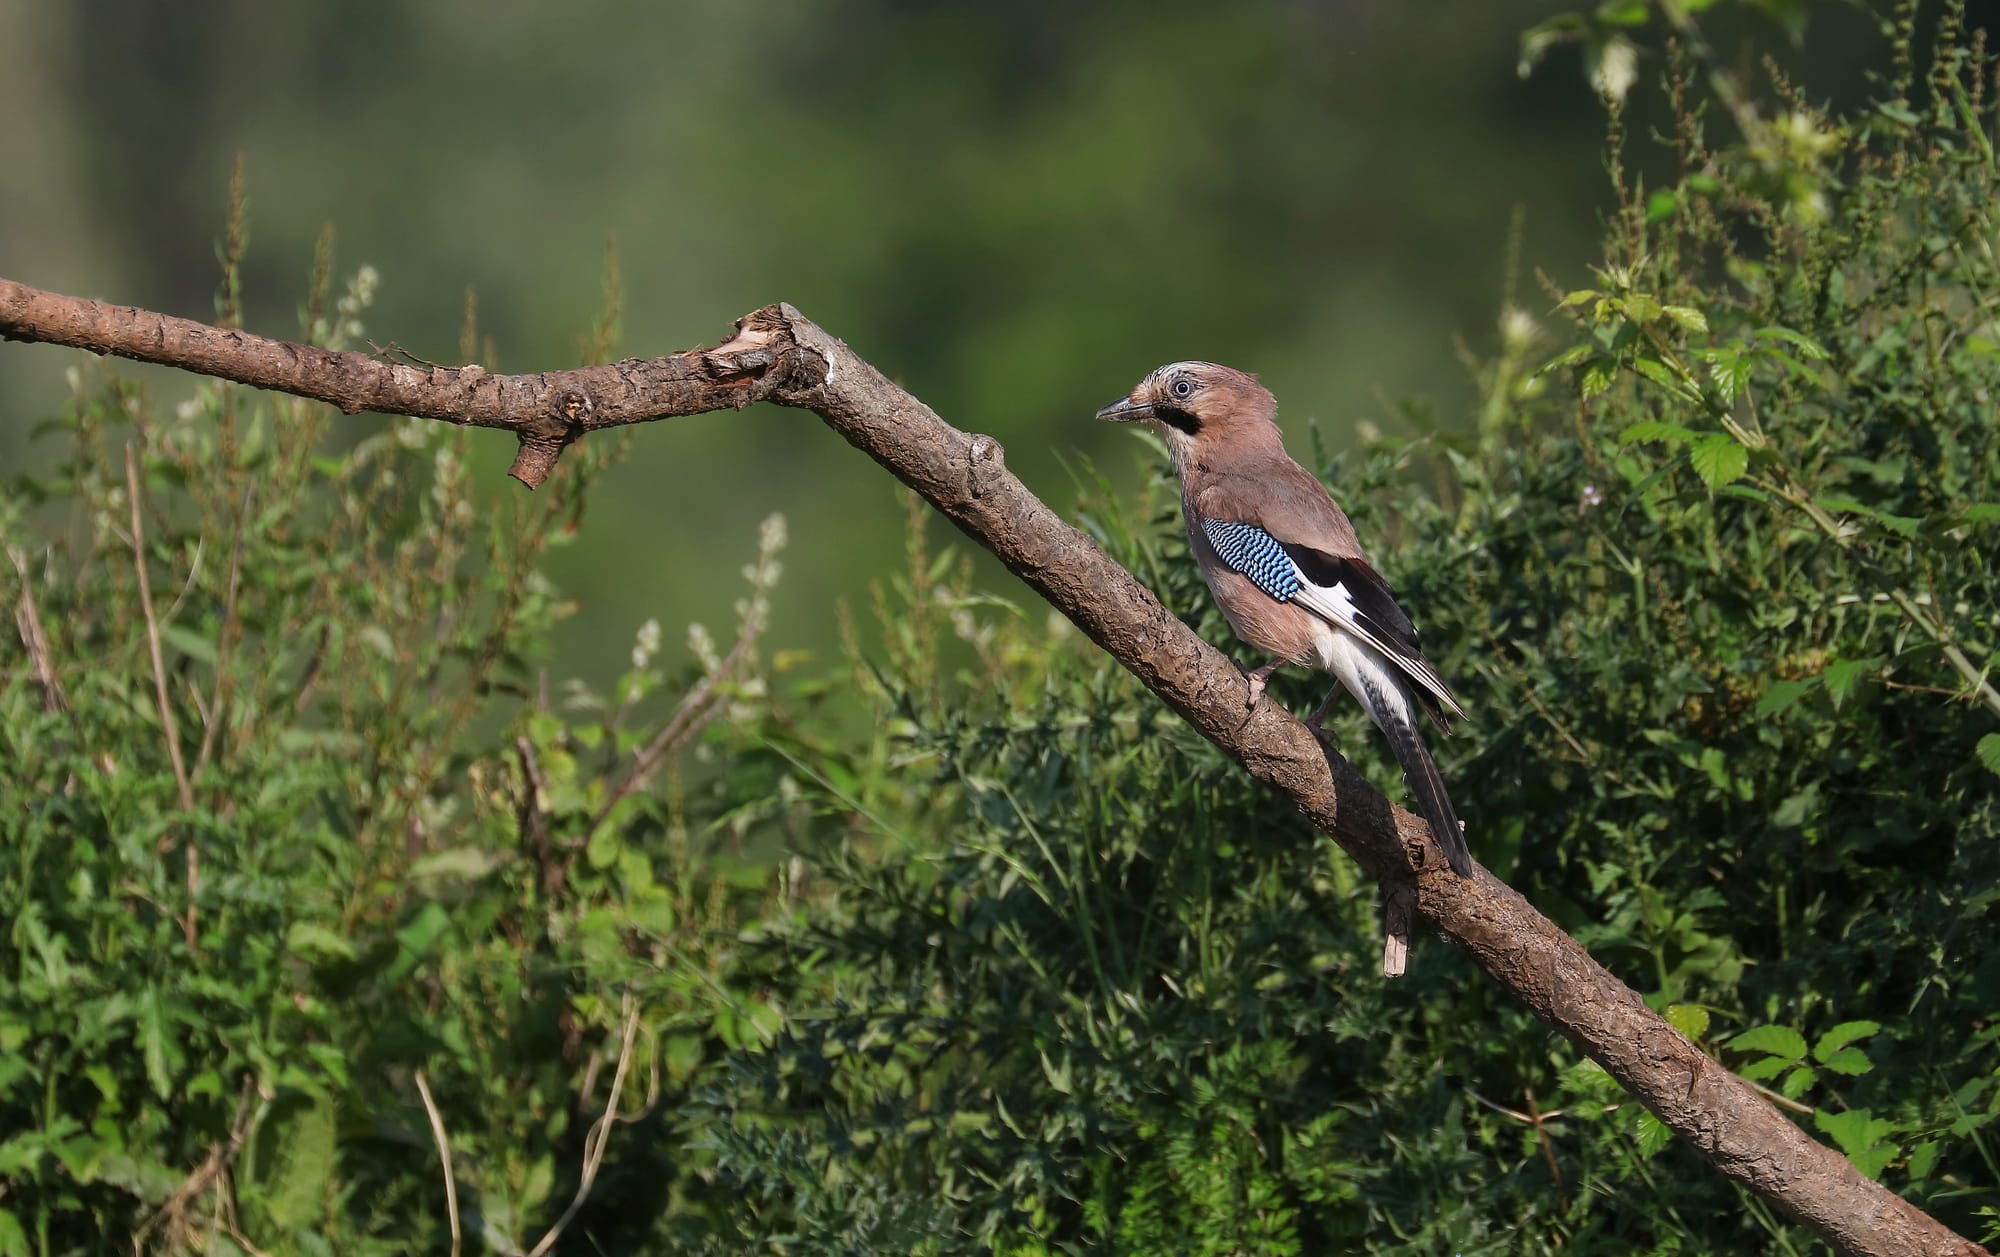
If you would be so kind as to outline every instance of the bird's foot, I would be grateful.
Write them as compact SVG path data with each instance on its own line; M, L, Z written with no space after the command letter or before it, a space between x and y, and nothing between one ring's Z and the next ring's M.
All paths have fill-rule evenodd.
M1239 662L1235 665L1244 672L1248 685L1248 695L1246 703L1246 710L1255 707L1263 695L1269 678L1282 664L1282 661L1274 661L1257 668L1251 668Z
M1335 685L1311 716L1305 722L1307 726L1323 744L1335 747L1339 747L1339 740L1335 733L1324 726L1324 722L1338 697L1343 691L1339 685Z

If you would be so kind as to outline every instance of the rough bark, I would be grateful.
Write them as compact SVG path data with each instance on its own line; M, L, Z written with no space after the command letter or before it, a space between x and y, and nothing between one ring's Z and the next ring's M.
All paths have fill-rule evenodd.
M512 473L531 488L545 480L565 445L595 428L769 401L811 411L928 501L1073 622L1256 779L1285 796L1306 820L1333 837L1391 896L1414 893L1416 914L1465 951L1486 974L1582 1049L1713 1165L1848 1253L1901 1257L1986 1253L1858 1171L1845 1157L1815 1140L1677 1031L1518 894L1482 870L1470 881L1451 874L1422 820L1393 806L1287 713L1268 700L1244 715L1245 680L1228 659L1195 636L1140 583L1045 505L1006 469L999 441L951 426L789 305L766 306L739 321L735 337L717 348L573 371L496 377L475 366L426 370L293 345L139 310L55 295L0 279L0 337L67 345L185 369L333 403L346 411L373 410L509 430L522 442Z

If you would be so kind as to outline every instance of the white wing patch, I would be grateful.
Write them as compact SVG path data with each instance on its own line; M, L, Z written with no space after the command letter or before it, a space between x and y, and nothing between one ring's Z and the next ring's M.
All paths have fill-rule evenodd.
M1301 585L1293 600L1365 643L1394 664L1420 685L1443 707L1462 717L1466 714L1435 671L1423 657L1396 648L1371 630L1357 614L1352 596L1342 582L1329 587L1313 583L1300 572ZM1332 658L1325 661L1328 670L1336 670Z

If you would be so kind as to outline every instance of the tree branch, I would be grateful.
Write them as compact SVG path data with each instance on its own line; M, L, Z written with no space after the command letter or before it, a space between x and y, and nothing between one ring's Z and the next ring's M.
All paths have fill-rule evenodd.
M565 447L589 431L636 422L748 405L766 397L764 363L753 353L731 360L727 370L695 353L543 374L495 376L478 365L423 369L354 352L339 352L279 341L144 310L58 295L0 278L0 337L60 344L186 370L334 404L348 414L375 411L513 431L521 445L510 474L533 489L545 481Z
M999 441L955 429L789 305L770 305L745 317L723 346L605 367L525 376L489 376L476 367L427 371L258 338L147 312L54 295L0 279L0 335L112 353L332 402L349 411L370 409L513 431L523 444L511 473L532 487L545 479L564 446L592 428L770 401L812 411L987 548L1253 777L1286 797L1305 819L1334 838L1391 895L1414 892L1416 914L1460 947L1485 973L1590 1056L1713 1165L1851 1255L1985 1254L1867 1176L1785 1118L1745 1082L1702 1052L1516 893L1483 871L1471 881L1450 874L1423 821L1395 807L1279 706L1267 701L1244 716L1245 681L1229 659L1193 634L1145 588L1007 471Z

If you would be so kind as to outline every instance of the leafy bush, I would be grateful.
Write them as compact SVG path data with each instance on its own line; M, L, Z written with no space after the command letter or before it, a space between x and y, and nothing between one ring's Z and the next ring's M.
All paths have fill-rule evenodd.
M578 450L537 497L473 498L463 434L405 421L334 455L319 408L205 384L169 415L128 381L80 374L59 471L19 482L0 512L18 633L0 653L11 981L0 986L0 1252L530 1250L545 1244L682 1251L1651 1253L1806 1251L1812 1241L1709 1172L1592 1066L1435 944L1394 984L1377 977L1374 887L1060 622L978 591L961 556L931 551L914 516L907 568L847 630L847 657L821 669L760 646L784 526L758 539L732 644L691 629L687 666L668 668L658 625L641 627L613 694L552 683L538 664L550 625L572 610L536 571L544 548L579 537L590 479L617 450ZM1826 118L1780 81L1764 107L1686 41L1668 62L1670 178L1644 188L1613 144L1617 203L1596 277L1531 313L1511 293L1471 436L1320 461L1478 718L1440 749L1477 853L1727 1063L1759 1081L1864 1169L1963 1229L1995 1232L2000 962L1988 950L2000 894L2000 739L1990 698L2000 489L1991 405L2000 374L1989 62L1948 28L1922 85L1905 59L1868 110ZM1111 552L1219 642L1228 636L1186 558L1168 484L1127 505L1086 472L1083 518ZM372 278L332 298L326 252L305 315L309 340L356 341ZM1394 769L1351 709L1342 744L1386 786ZM1299 710L1320 694L1300 675L1273 685Z

